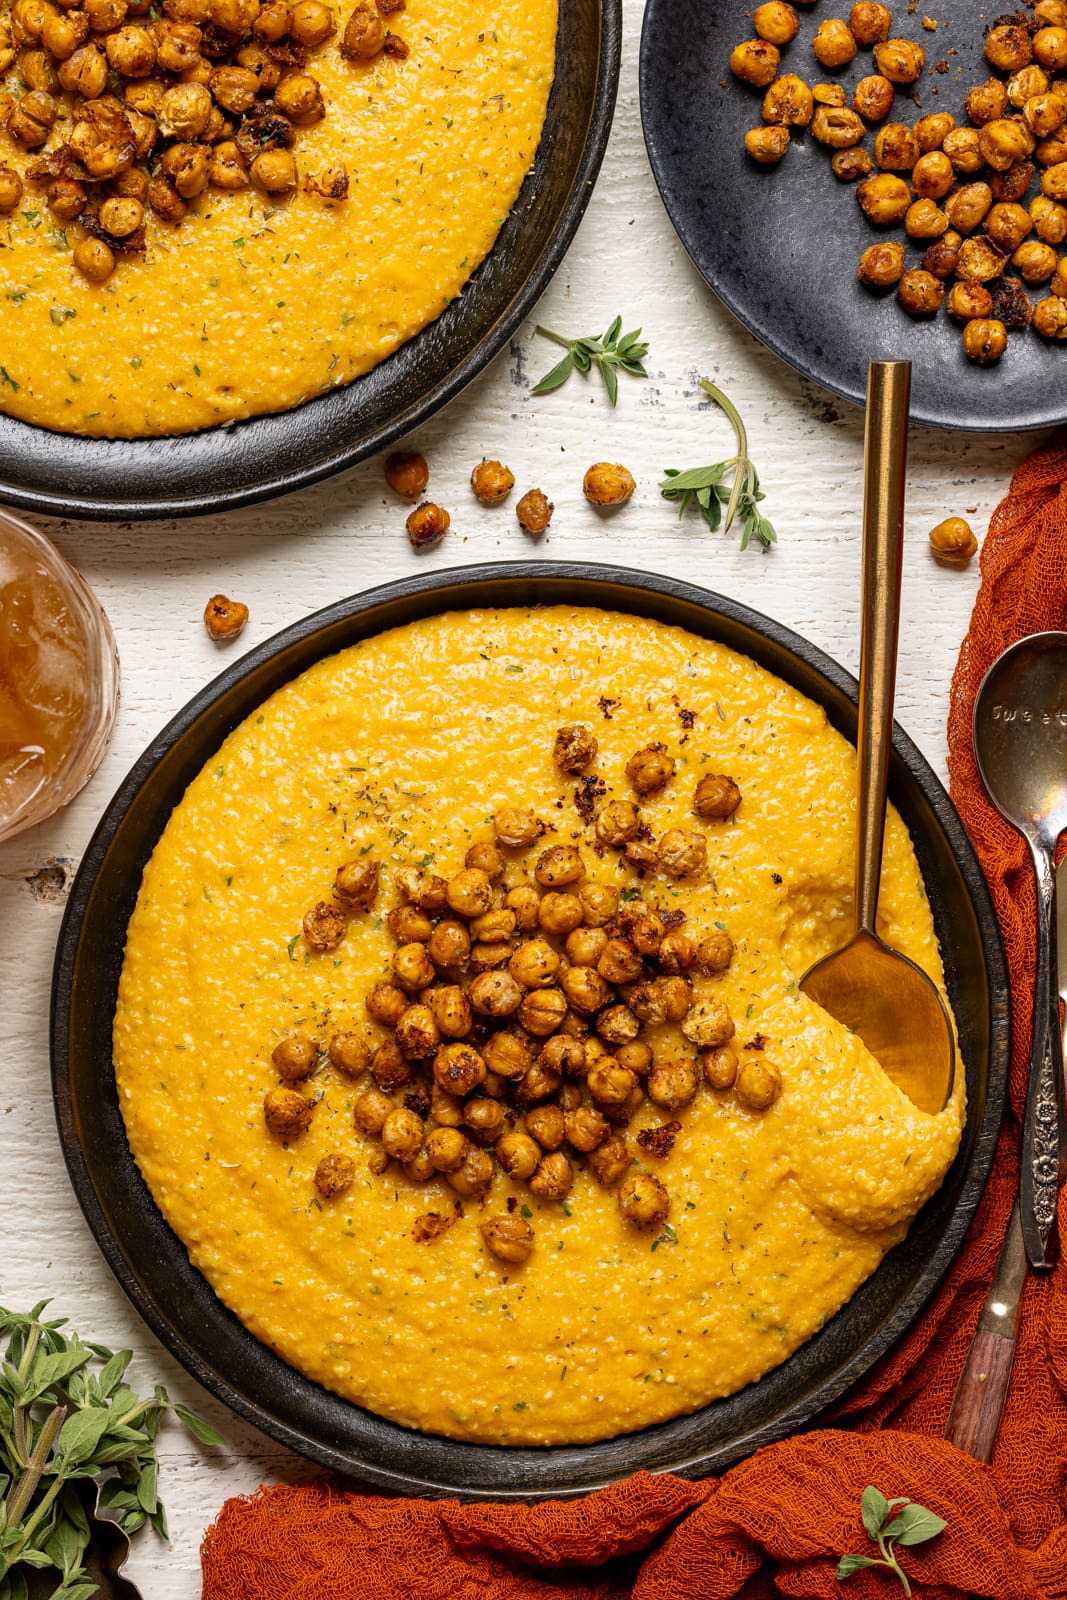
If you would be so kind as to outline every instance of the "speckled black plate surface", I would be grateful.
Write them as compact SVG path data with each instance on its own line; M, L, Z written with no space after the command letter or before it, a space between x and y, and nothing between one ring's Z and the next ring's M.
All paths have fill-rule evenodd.
M920 264L921 250L898 229L873 230L856 202L853 184L840 184L829 169L830 152L807 135L796 139L779 167L759 168L744 154L743 134L761 122L761 93L736 82L727 65L733 45L753 36L750 7L736 0L647 0L641 51L640 92L646 145L666 209L692 261L717 295L754 335L803 374L859 405L864 402L868 361L881 358L908 358L913 364L912 421L943 428L995 431L1044 429L1067 418L1067 350L1028 331L1013 334L1001 363L982 369L963 356L960 327L942 312L935 321L916 322L901 310L893 293L881 297L861 288L854 276L863 250L881 237L905 241L909 266ZM910 15L902 3L893 5L896 34L922 43L929 70L915 87L917 103L899 88L891 117L911 123L923 112L948 109L963 124L966 89L991 75L983 54L984 31L1002 7L983 10L972 0L941 0ZM838 80L850 95L859 79L875 70L869 49L838 74L818 66L809 44L826 10L802 5L799 36L782 52L782 72L794 72L808 82ZM924 13L939 23L936 33L922 28Z
M111 1030L127 926L146 862L183 790L232 729L279 687L328 654L389 627L454 608L549 603L589 604L661 619L739 649L825 707L832 722L850 738L855 736L855 681L807 641L740 605L679 581L619 569L559 562L481 566L410 578L339 603L297 624L258 648L197 695L145 751L114 797L86 853L67 905L54 970L51 1034L54 1092L61 1141L76 1193L105 1258L137 1309L179 1361L218 1397L282 1443L326 1465L393 1491L519 1500L576 1494L644 1468L700 1477L806 1425L871 1367L914 1322L947 1272L972 1219L992 1161L1005 1091L1009 1038L1007 971L989 892L957 813L921 754L899 729L895 730L889 790L912 833L939 930L967 1076L968 1116L960 1152L941 1189L916 1219L906 1239L819 1334L759 1382L700 1411L614 1440L577 1447L509 1449L464 1443L406 1430L344 1401L296 1372L252 1336L218 1300L158 1211L128 1150L112 1069Z
M150 518L212 512L276 496L323 479L392 444L453 398L498 355L547 286L565 254L590 198L610 132L618 81L622 0L561 0L555 76L536 160L488 258L442 315L370 373L290 411L184 436L126 441L96 440L57 433L0 415L0 500L27 510L98 519Z

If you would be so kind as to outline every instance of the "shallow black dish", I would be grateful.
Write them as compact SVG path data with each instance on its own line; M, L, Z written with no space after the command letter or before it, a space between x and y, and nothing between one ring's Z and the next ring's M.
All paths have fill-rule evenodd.
M126 441L95 440L57 433L0 415L0 501L38 512L98 519L145 519L211 512L270 498L313 483L376 453L415 428L456 395L498 355L545 290L565 254L590 198L610 131L618 81L622 0L564 0L560 7L555 79L536 160L488 258L441 316L369 374L292 410L190 435Z
M1042 429L1067 418L1061 351L1027 330L1010 336L1007 355L994 367L979 368L962 354L961 327L943 312L933 321L916 322L900 308L893 293L878 297L859 287L855 275L863 249L885 237L904 241L909 267L920 265L921 248L905 239L902 228L880 230L870 227L856 202L854 185L839 183L830 172L830 154L809 135L796 139L779 167L762 169L746 158L744 132L760 123L761 93L736 82L727 67L731 49L752 34L751 15L739 0L647 0L639 68L642 117L649 157L667 212L694 264L715 293L752 333L801 373L857 404L864 404L869 359L904 358L913 362L912 421L942 428L993 431ZM963 125L965 90L992 75L983 55L984 34L996 7L983 19L973 0L945 0L936 8L937 32L923 30L921 10L911 15L896 7L898 33L923 45L928 71L915 87L921 111L903 88L889 117L912 123L921 113L945 109ZM829 72L816 63L809 44L822 15L803 7L799 35L782 53L782 70L812 81L840 81L850 97L859 78L875 71L871 51L862 49L844 72ZM951 70L932 71L943 60Z
M128 1150L111 1066L111 1028L126 928L146 861L185 786L235 726L278 687L327 654L391 626L458 606L590 603L675 623L739 649L825 706L833 723L854 737L856 682L812 645L746 608L682 582L608 567L559 563L507 564L460 569L397 582L333 606L279 634L201 692L154 741L125 780L91 842L73 887L61 932L54 973L51 1039L54 1090L61 1141L79 1202L111 1268L139 1311L175 1356L217 1396L282 1443L324 1464L386 1488L418 1493L521 1499L575 1494L645 1467L699 1477L805 1425L870 1367L910 1325L938 1286L962 1242L988 1174L1003 1106L1008 1053L1007 973L992 905L978 864L950 800L914 745L896 729L889 790L912 832L944 945L948 981L967 1069L969 1113L962 1149L941 1190L917 1218L907 1238L823 1331L762 1381L697 1413L612 1441L579 1447L513 1450L460 1443L403 1429L337 1398L291 1369L248 1333L211 1291L156 1208Z

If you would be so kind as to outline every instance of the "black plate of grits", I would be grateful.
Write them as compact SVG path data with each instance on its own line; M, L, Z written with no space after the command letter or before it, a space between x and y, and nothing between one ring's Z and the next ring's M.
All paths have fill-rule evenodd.
M385 1491L518 1501L579 1494L644 1469L701 1477L812 1423L910 1329L948 1272L974 1215L993 1159L1004 1101L1009 1054L1008 975L992 903L978 861L948 796L918 750L898 727L894 734L889 792L910 830L933 908L967 1076L968 1113L960 1150L939 1191L916 1217L906 1238L819 1333L759 1382L693 1413L611 1440L567 1447L511 1448L461 1442L403 1428L336 1396L290 1367L251 1334L214 1294L162 1217L129 1151L112 1068L111 1031L128 922L146 863L178 799L230 731L276 690L315 662L367 636L442 611L475 607L568 603L633 613L677 625L741 651L824 707L833 725L855 739L856 681L805 640L747 608L683 582L606 566L556 562L476 566L409 578L338 603L279 633L202 690L154 740L120 786L87 850L68 901L54 967L51 1028L53 1083L61 1143L78 1199L105 1258L137 1310L175 1357L216 1396L285 1446Z
M873 293L856 282L860 254L870 245L886 238L904 242L907 267L920 266L923 246L907 239L902 227L872 228L856 201L854 184L839 182L830 171L830 152L806 133L795 137L781 165L763 169L746 157L744 132L761 124L762 92L736 81L727 66L733 46L754 36L750 10L739 0L648 0L644 16L640 69L641 111L650 161L666 210L694 264L719 299L758 339L802 374L858 405L864 404L868 361L887 357L912 361L912 421L940 428L994 431L1045 429L1067 418L1067 349L1026 330L1009 334L1009 349L997 364L979 368L962 353L962 327L942 311L935 319L916 321L900 308L894 291ZM984 35L1003 7L983 11L970 0L940 0L915 10L893 3L893 34L922 44L927 68L916 85L899 87L888 119L913 124L922 113L948 111L965 126L965 91L995 75L983 56ZM859 79L876 71L871 50L862 48L848 67L833 72L817 64L810 42L825 12L803 4L798 36L782 50L781 73L795 73L807 83L839 82L850 99ZM1045 284L1029 290L1033 302L1049 293ZM923 28L924 15L937 23L936 32ZM875 125L863 144L872 154ZM1040 192L1035 178L1027 199Z
M369 373L283 413L255 417L197 433L158 438L106 440L59 433L0 414L0 502L41 513L96 519L148 519L210 513L271 498L313 484L382 450L410 432L458 394L498 356L547 287L563 259L591 196L610 133L619 75L622 0L564 0L559 9L555 75L540 143L533 165L488 257L441 315Z

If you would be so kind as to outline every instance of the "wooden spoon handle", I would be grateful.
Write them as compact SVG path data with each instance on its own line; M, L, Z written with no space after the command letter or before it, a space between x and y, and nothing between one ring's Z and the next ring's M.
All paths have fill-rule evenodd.
M1015 1338L979 1331L973 1340L955 1392L944 1433L945 1439L986 1464L991 1461L1010 1382L1015 1350Z

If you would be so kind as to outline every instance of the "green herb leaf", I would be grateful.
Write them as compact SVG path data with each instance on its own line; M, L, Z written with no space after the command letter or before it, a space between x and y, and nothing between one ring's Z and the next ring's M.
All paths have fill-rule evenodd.
M183 1405L174 1404L172 1408L176 1416L183 1421L195 1438L204 1444L219 1445L224 1445L226 1441L224 1436L212 1426L196 1415Z
M885 1530L885 1538L903 1546L914 1546L936 1537L947 1525L946 1521L927 1509L915 1503L908 1503Z
M881 1564L874 1559L860 1555L850 1554L841 1558L835 1571L835 1576L838 1581L842 1581L862 1569Z
M777 543L777 535L769 520L759 513L756 506L764 497L760 489L758 474L748 455L747 433L740 415L726 395L706 379L701 386L726 414L734 428L738 449L734 457L713 466L683 470L666 469L659 486L663 498L678 503L680 518L694 502L711 530L728 532L736 515L741 518L740 550L747 550L754 539L758 548L767 549ZM722 480L732 472L728 488Z
M864 1490L861 1499L861 1513L864 1529L872 1539L877 1539L883 1530L891 1509L889 1501L878 1489L868 1485Z
M600 372L610 403L614 408L618 399L618 375L620 371L636 377L648 378L643 362L648 353L648 345L640 339L641 329L621 335L622 319L617 315L603 335L569 339L538 325L536 332L565 348L568 352L561 361L540 379L531 392L535 395L547 394L562 386L575 370L587 376L595 365Z

